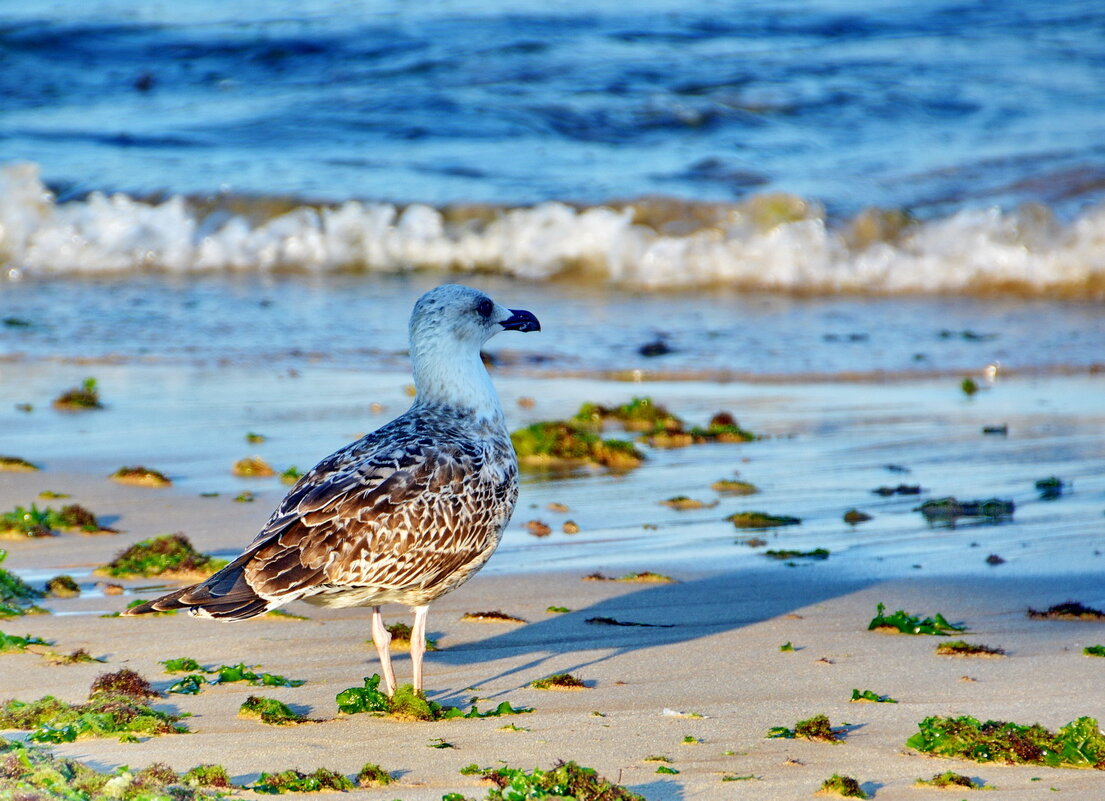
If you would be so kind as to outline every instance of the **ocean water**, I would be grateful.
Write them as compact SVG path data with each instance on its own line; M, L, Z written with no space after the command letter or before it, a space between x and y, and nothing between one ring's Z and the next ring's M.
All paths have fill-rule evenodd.
M267 2L5 1L0 6L0 262L9 278L143 272L474 272L655 291L708 287L825 294L1007 294L1100 300L1105 294L1105 10L1094 0L1001 3L711 2L464 2L347 4L331 0Z

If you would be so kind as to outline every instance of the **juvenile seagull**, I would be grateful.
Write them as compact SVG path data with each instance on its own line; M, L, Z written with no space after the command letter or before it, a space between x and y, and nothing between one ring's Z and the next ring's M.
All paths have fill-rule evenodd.
M243 554L204 581L133 608L127 616L185 608L196 616L232 620L250 618L297 599L327 607L372 606L372 638L379 655L386 692L392 694L396 686L380 604L397 603L414 608L411 644L414 689L421 690L428 604L462 584L485 564L497 546L518 498L517 462L496 391L480 358L480 347L499 331L539 331L540 323L530 311L503 308L477 289L445 284L424 294L416 303L410 319L410 352L417 395L408 412L323 460L297 482Z

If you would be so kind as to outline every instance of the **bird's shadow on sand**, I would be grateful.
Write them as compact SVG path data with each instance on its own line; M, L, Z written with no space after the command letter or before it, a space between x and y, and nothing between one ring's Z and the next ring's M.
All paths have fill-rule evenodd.
M822 572L789 573L750 571L725 573L684 582L642 585L640 590L616 596L566 614L561 614L476 641L446 647L427 656L435 663L459 666L485 663L495 659L521 659L517 664L483 680L487 683L513 679L520 686L544 674L543 665L555 659L556 672L574 671L639 650L685 642L748 626L830 598L846 595L875 583L875 579L841 578ZM613 618L619 621L652 624L647 626L594 625L585 621L597 617ZM587 656L566 669L564 655L587 652ZM800 593L792 590L795 581L802 581Z

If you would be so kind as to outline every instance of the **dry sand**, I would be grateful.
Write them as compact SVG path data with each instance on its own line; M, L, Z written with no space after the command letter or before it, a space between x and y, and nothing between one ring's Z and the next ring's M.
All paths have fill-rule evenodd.
M796 570L757 557L699 562L676 558L680 515L657 504L661 488L681 491L674 478L691 470L702 487L730 472L737 460L695 465L691 452L662 455L651 469L658 471L647 487L601 477L528 485L515 516L516 542L529 517L542 516L558 530L535 549L580 542L607 506L673 521L662 543L635 556L616 553L618 531L594 543L601 556L584 568L586 548L576 549L568 571L486 572L432 606L428 628L442 650L428 654L426 682L430 698L461 705L475 695L485 710L504 700L536 711L517 717L412 724L337 712L334 695L378 670L368 642L369 610L322 610L295 603L309 621L265 619L229 624L183 617L99 618L98 613L122 609L134 594L46 602L57 614L0 621L0 629L55 641L55 651L85 648L105 664L50 666L36 654L0 655L0 698L82 700L94 676L129 666L165 689L171 682L158 660L189 655L206 665L242 662L307 682L299 688L254 688L235 684L164 698L161 707L189 714L190 734L122 744L106 738L56 746L103 771L164 761L178 771L200 763L223 763L237 782L253 781L261 771L325 767L352 774L368 761L378 763L398 778L385 788L350 795L392 800L438 799L450 790L481 798L485 791L463 765L549 767L556 759L576 760L652 799L809 798L836 771L857 778L873 798L908 799L952 796L911 786L918 779L949 769L981 779L995 789L987 799L1051 799L1053 787L1062 798L1105 798L1105 775L1095 772L933 760L903 746L919 721L930 715L969 715L1057 727L1085 714L1105 720L1105 660L1082 657L1081 647L1105 642L1105 624L1028 620L1026 609L1070 600L1105 606L1105 583L1087 550L1086 571L1032 572L1031 557L985 572L883 570L846 555ZM1 543L10 553L5 566L39 582L59 573L73 574L87 590L96 582L88 573L128 544L161 532L184 531L200 549L227 557L243 547L283 491L274 481L258 486L258 502L235 504L231 493L199 498L196 481L164 490L123 487L106 479L116 453L76 454L41 473L0 473L0 509L29 504L43 488L71 494L123 532ZM806 442L834 444L810 457L828 464L860 454L879 466L893 452L927 453L933 472L958 464L955 436L935 445L907 393L887 390L886 414L905 421L900 431L881 426L884 442L870 452L865 428L815 428L813 420L842 419L839 395L823 390L804 405L786 407L765 391L760 410L809 421ZM888 635L866 631L877 602L919 614L941 613L970 627L967 640L1006 649L1005 659L940 658L933 653L940 637ZM936 533L932 565L964 559L979 565L988 550L968 550L967 540L1024 531L1025 547L1047 535L1050 509L1090 509L1100 522L1100 491L1090 478L1080 479L1086 506L1029 507L1024 528L979 529L954 535ZM1102 447L1080 405L1072 424L1059 428L1050 416L1037 429L1043 434L1026 438L1020 452L1041 463L1074 453L1085 476ZM280 729L237 717L238 707L250 693L276 697L321 723ZM843 743L765 739L766 730L825 712L835 726L849 724ZM749 476L757 481L775 464L783 488L787 473L813 473L786 438L763 443ZM580 580L595 569L618 576L632 569L664 571L676 584L629 584ZM534 691L529 681L566 670L584 678L590 689L579 692ZM867 497L876 470L819 470L822 479L847 480ZM527 625L460 622L463 613L497 610L529 620ZM990 413L939 412L973 436ZM1013 409L1023 430L1037 431L1031 392ZM791 512L804 487L796 484L784 505L763 495L753 506ZM236 422L220 464L248 452ZM899 704L849 703L852 689L871 690ZM1063 536L1085 548L1086 523L1064 523ZM585 531L574 540L558 532L563 517L583 521ZM646 756L667 755L678 775L658 774ZM585 623L599 616L658 627L613 627ZM911 542L886 529L908 569ZM405 653L395 658L400 682L410 677ZM571 513L546 512L549 500L566 501ZM913 501L888 502L882 521ZM737 553L730 528L717 547ZM408 620L402 608L387 609L389 621ZM153 584L149 579L124 581L129 589ZM546 613L547 606L568 606L570 614ZM39 455L25 448L17 454L33 461ZM441 737L452 749L429 747ZM728 508L701 513L719 519Z

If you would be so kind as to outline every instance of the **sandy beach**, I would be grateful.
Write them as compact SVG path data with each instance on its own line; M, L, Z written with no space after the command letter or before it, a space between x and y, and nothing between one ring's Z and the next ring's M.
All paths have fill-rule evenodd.
M1103 537L1100 424L1102 381L1095 376L1005 379L973 403L962 399L951 381L812 385L689 385L497 378L513 424L568 414L581 402L651 392L691 419L723 406L769 438L751 444L650 451L646 465L623 477L597 472L554 478L529 476L502 549L480 576L432 606L429 629L440 649L427 655L427 683L433 700L488 709L505 700L535 711L516 717L417 723L338 713L333 697L376 671L367 610L322 610L295 603L289 610L309 620L265 619L226 625L179 616L141 619L99 617L172 582L132 578L125 596L103 596L91 571L133 542L160 533L184 531L199 550L230 558L252 537L284 490L277 480L235 479L228 466L254 449L280 467L324 455L331 439L355 435L360 410L341 406L358 384L370 387L358 403L386 402L385 417L403 406L401 376L310 373L296 378L209 371L204 378L173 368L95 365L106 387L142 387L135 397L116 390L107 410L73 415L38 409L6 437L5 448L46 468L36 473L0 473L0 507L61 504L37 497L44 490L68 494L122 533L4 541L8 568L37 585L55 574L71 574L83 588L80 598L44 600L54 614L4 620L4 632L42 636L60 653L83 647L105 663L54 667L32 653L0 655L3 698L82 700L96 674L129 666L164 690L174 681L157 662L187 655L206 665L242 663L307 683L297 688L209 687L196 696L169 695L157 706L185 714L192 733L125 744L98 738L54 747L101 770L163 762L180 771L209 761L224 764L237 784L255 780L261 771L326 767L349 774L374 761L397 777L395 785L353 793L368 798L436 799L450 791L481 798L486 790L458 770L467 765L547 768L558 759L575 760L651 799L809 797L832 772L854 776L875 799L916 799L936 794L912 783L948 769L982 780L996 798L1097 797L1100 773L931 759L904 746L929 715L965 715L1058 727L1084 715L1105 719L1097 690L1104 665L1080 651L1105 639L1101 623L1029 620L1025 611L1071 600L1105 606L1097 556ZM870 490L903 479L924 484L925 495L1010 496L1019 500L1015 522L932 529L914 511L918 497L882 499ZM963 638L1007 651L997 659L941 657L933 653L940 637L892 635L866 631L879 602L923 616L938 613L969 628ZM238 706L252 693L281 699L318 723L275 728L237 717ZM4 382L5 402L41 393L73 368L41 363L3 368L23 383ZM822 713L847 732L839 744L765 738L768 731ZM742 507L799 515L804 523L788 531L738 532L723 517ZM161 490L121 486L104 478L115 466L138 461L169 472L176 485ZM831 548L830 559L779 562L740 542L753 533L766 538L769 548ZM737 471L762 487L755 498L714 497L709 481ZM1051 471L1073 482L1074 492L1053 502L1034 501L1031 480ZM589 685L577 692L535 691L529 681L568 671ZM581 580L597 570L614 577L644 569L671 575L673 584ZM658 502L680 491L719 505L676 512ZM526 624L462 622L463 613L494 610L522 618ZM865 528L844 526L839 515L853 505L875 514ZM979 433L980 422L1001 420L1013 427L1000 443ZM899 703L850 703L852 689L890 696ZM539 540L525 532L529 520L546 520L555 533ZM270 443L251 447L241 437L255 428L271 435ZM217 387L254 381L254 399ZM658 774L650 756L665 756L678 774ZM337 390L324 399L313 388L325 376ZM517 405L522 391L536 392L536 409ZM573 537L559 531L569 517L583 528ZM648 626L616 626L586 622L598 617ZM399 681L409 676L409 661L398 656ZM232 502L246 488L257 496L253 503ZM407 621L402 609L390 608L387 622ZM1007 562L991 567L983 559L999 551ZM190 408L173 388L204 401ZM888 472L891 460L911 475Z

